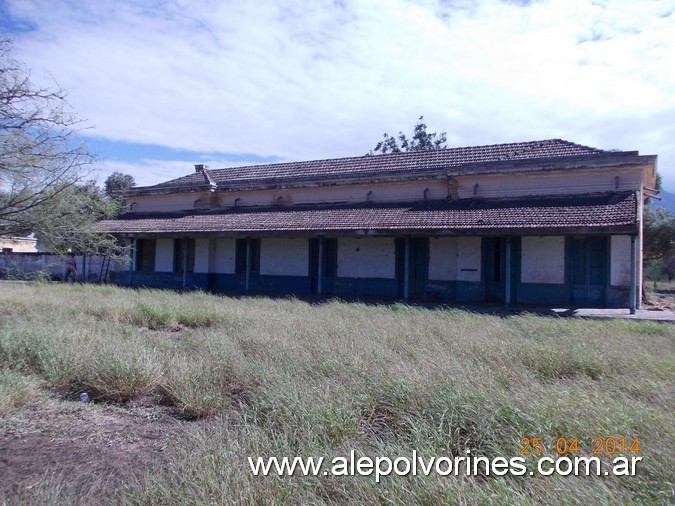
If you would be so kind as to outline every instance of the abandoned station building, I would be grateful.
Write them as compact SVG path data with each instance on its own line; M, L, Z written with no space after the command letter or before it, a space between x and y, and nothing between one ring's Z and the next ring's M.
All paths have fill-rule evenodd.
M644 200L654 193L657 156L642 156L636 151L607 151L555 139L540 141L289 163L280 163L213 170L199 164L189 175L152 186L133 188L125 193L127 211L116 219L100 222L100 228L133 245L131 267L119 275L123 285L171 288L196 288L221 292L268 292L355 297L397 297L408 300L534 304L581 307L638 307L642 273L642 220Z

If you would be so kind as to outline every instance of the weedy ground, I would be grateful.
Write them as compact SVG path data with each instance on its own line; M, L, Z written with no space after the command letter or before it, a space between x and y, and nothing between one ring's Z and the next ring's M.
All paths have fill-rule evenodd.
M674 382L675 326L650 322L556 318L525 314L503 317L451 309L424 309L401 304L379 305L334 301L312 304L294 299L246 298L97 286L38 283L29 285L3 284L0 288L0 497L10 503L151 504L346 504L665 504L673 501ZM493 476L389 476L376 483L374 477L255 477L250 470L247 457L327 457L356 455L410 457L414 449L422 457L475 455L512 458L520 455L523 437L541 437L547 455L555 457L556 438L579 439L580 455L594 451L594 438L639 438L641 460L633 477ZM86 404L77 401L80 392L87 392L93 402ZM535 456L527 456L528 466L534 466Z

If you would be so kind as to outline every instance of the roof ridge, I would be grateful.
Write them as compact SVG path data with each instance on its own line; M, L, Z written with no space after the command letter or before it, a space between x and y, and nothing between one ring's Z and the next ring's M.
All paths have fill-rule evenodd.
M489 164L507 161L559 159L578 157L595 156L612 152L571 142L566 140L554 138L530 141L446 148L432 151L412 151L379 155L364 155L349 157L266 163L228 167L189 174L153 185L135 188L136 192L185 187L196 188L206 184L212 188L225 187L235 182L248 181L256 181L353 176L380 173L405 173L412 171L436 170L481 164Z
M557 138L553 138L555 139L550 139L550 140L564 143L573 146L580 147L585 149L589 149L598 152L610 152L610 150L600 149L602 148L597 148L593 146L589 146L582 144L577 143L563 139Z
M339 157L305 160L274 162L226 167L211 170L212 173L217 173L239 169L271 167L279 167L285 165L308 165L312 164L375 158L414 157L412 156L433 157L443 153L466 150L477 150L502 147L541 145L545 144L562 143L568 146L572 146L589 150L600 153L608 151L601 149L572 142L564 139L556 138L546 139L528 141L521 141L517 142L459 146L427 151L411 151L378 155L365 154L357 156Z

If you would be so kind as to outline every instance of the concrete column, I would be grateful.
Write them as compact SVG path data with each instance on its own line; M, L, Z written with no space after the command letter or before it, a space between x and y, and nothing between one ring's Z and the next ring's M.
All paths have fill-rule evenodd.
M208 240L208 249L207 272L207 280L206 289L210 290L214 290L215 280L215 275L216 253L216 239L211 236Z
M320 237L318 243L318 258L317 289L317 296L321 297L322 293L323 277L323 261L324 241L324 237Z
M505 271L504 275L505 291L505 307L509 307L511 302L511 238L507 237L505 240Z
M137 238L132 238L134 239L130 239L131 245L129 252L131 259L129 266L129 284L131 284L132 272L137 269Z
M182 285L185 289L187 285L188 263L188 258L189 248L188 239L183 239L183 266L182 264L183 272L183 276Z
M403 283L403 298L406 302L409 298L409 292L410 270L409 266L410 252L410 238L405 236L404 243L404 265L403 274L404 278Z
M250 237L246 237L246 258L245 281L245 292L249 292L250 288L250 283L251 261L251 241Z
M216 239L212 237L208 239L208 251L207 272L212 275L215 271L216 255Z
M635 314L637 305L637 238L634 234L631 237L631 274L630 297L630 314Z

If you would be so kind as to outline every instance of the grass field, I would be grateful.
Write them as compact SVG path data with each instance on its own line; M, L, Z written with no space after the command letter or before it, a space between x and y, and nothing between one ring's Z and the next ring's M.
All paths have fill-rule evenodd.
M665 504L673 501L675 326L622 320L596 321L521 315L506 318L463 311L329 301L313 305L293 299L233 298L98 286L44 284L0 286L0 427L0 493L9 503L246 504L326 503L435 504ZM636 476L573 477L543 476L386 476L377 484L372 476L254 477L246 457L341 456L411 456L414 449L423 458L466 455L513 458L520 455L523 437L540 437L548 456L555 456L554 445L558 437L579 438L579 455L593 452L595 438L639 438L640 458ZM66 434L85 465L80 471L62 440ZM2 448L25 472L12 474L11 465L2 466ZM64 467L37 444L47 436ZM77 401L80 392L87 392L94 402L87 405ZM150 438L142 435L150 426L158 432ZM535 455L524 457L534 470ZM118 456L120 466L110 467Z

